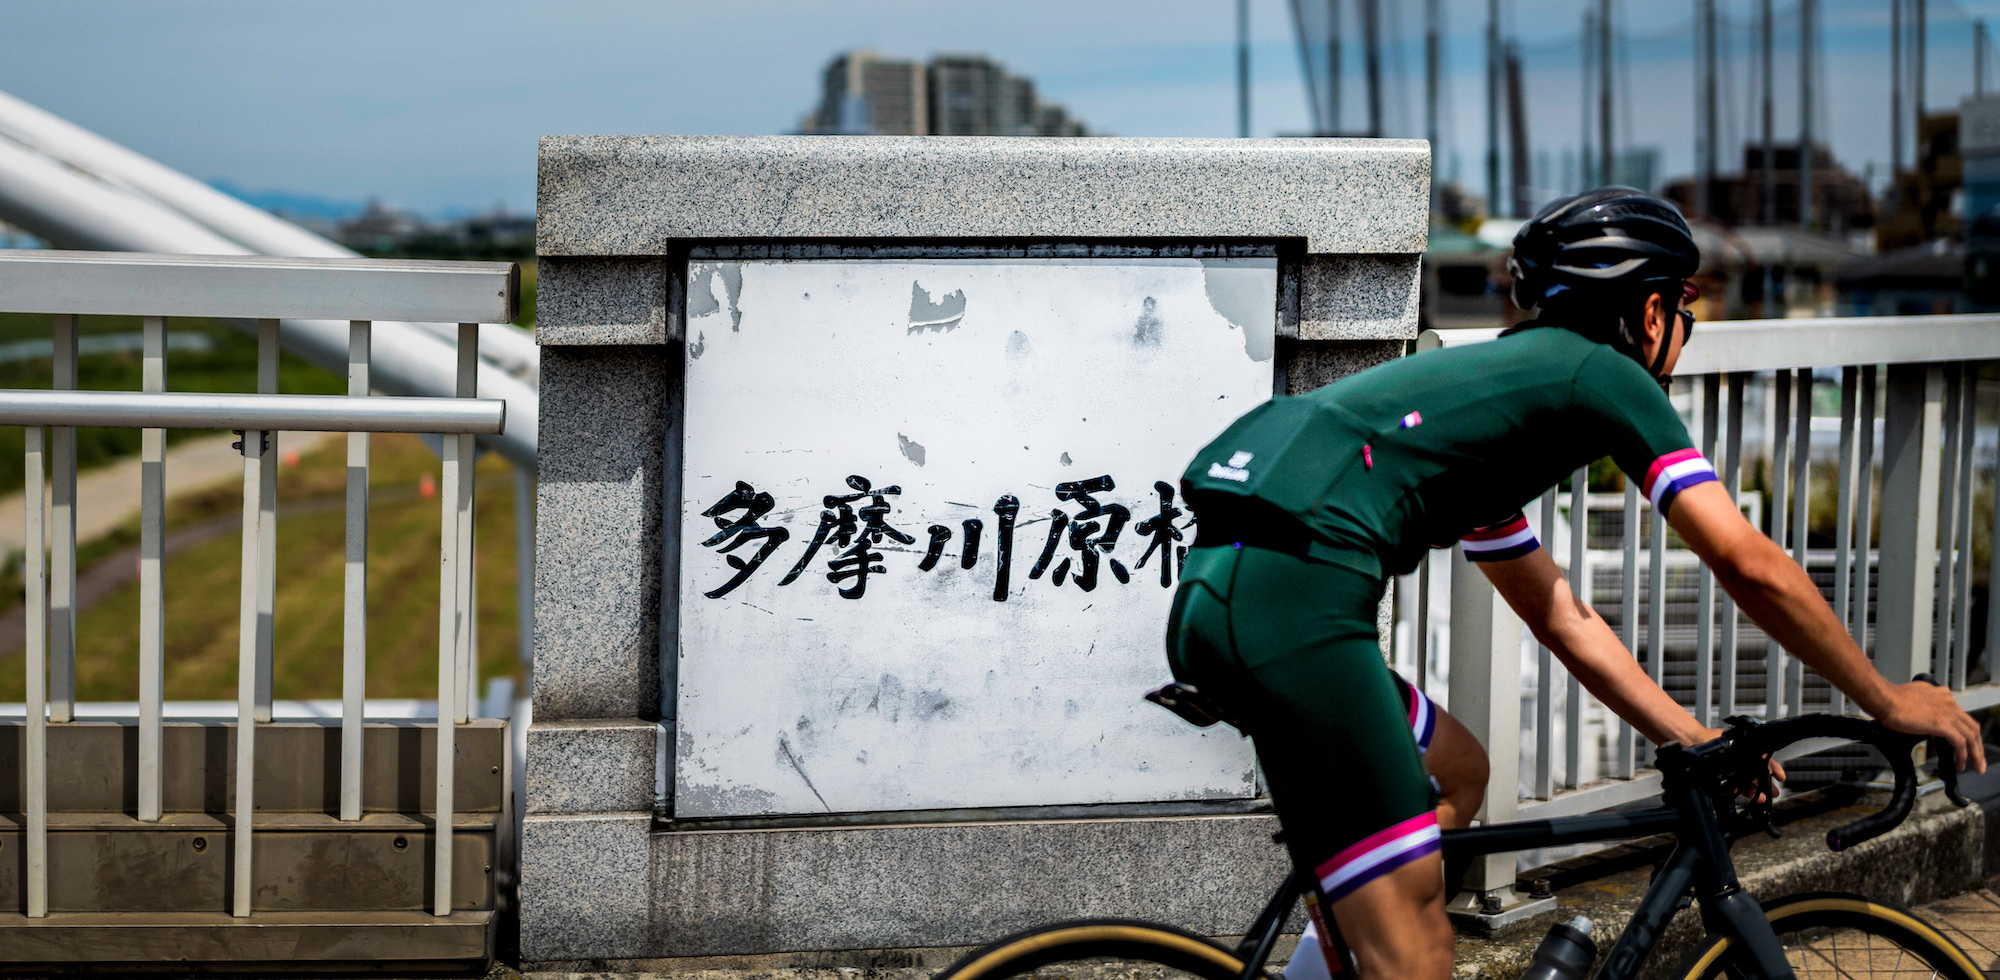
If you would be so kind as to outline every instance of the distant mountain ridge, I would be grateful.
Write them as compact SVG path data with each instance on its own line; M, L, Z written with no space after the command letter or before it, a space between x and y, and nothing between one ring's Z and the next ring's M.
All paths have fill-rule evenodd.
M364 212L368 206L366 201L341 200L308 194L279 190L248 191L222 179L211 179L210 186L256 207L278 214L317 220L332 223L352 218Z

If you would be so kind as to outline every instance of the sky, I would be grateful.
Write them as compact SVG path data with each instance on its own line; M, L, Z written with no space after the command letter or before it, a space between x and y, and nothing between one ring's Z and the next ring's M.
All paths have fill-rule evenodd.
M253 192L285 192L353 202L373 198L434 216L494 208L533 209L536 139L543 134L770 134L791 131L817 97L819 71L838 51L858 47L919 59L940 52L983 52L1035 80L1044 99L1062 103L1095 130L1123 136L1235 136L1235 4L1229 0L1010 0L1006 3L768 0L758 2L443 0L317 4L239 0L177 0L173 3L11 0L0 37L0 88L197 177ZM1692 167L1691 0L1663 3L1615 0L1626 47L1619 141L1662 147L1662 177ZM1888 0L1822 0L1825 95L1816 121L1844 165L1884 173L1888 156ZM1578 28L1586 0L1502 0L1506 30L1522 44L1533 155L1547 160L1545 185L1559 185L1562 153L1578 144ZM1445 0L1446 126L1440 138L1438 172L1483 190L1483 0ZM1253 135L1299 133L1310 127L1288 0L1251 0ZM1946 108L1971 91L1971 16L2000 25L2000 0L1931 0L1929 105ZM1385 0L1389 34L1403 39L1387 53L1390 136L1422 134L1422 4ZM1796 0L1778 0L1778 138L1794 139L1797 125ZM1736 30L1725 128L1749 135L1748 34ZM1345 120L1360 120L1358 54L1350 51ZM1716 0L1725 19L1747 29L1756 0Z

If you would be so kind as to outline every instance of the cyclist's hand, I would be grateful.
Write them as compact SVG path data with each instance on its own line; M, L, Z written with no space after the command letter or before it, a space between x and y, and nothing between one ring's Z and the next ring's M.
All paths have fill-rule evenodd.
M1737 791L1739 796L1752 802L1768 804L1774 802L1780 792L1777 784L1784 782L1788 777L1782 765L1774 758L1767 757L1766 761L1772 782L1772 791L1767 797L1761 786L1755 784L1738 787ZM1704 728L1701 741L1705 742L1718 738L1725 734L1722 729Z
M1943 738L1953 748L1960 771L1986 772L1983 740L1978 723L1960 707L1949 689L1921 681L1894 685L1890 708L1878 718L1879 722L1892 730L1908 734Z

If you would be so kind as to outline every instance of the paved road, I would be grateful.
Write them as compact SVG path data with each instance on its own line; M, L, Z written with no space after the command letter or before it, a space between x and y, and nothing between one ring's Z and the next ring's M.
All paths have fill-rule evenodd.
M1987 978L2000 978L2000 896L1988 889L1981 889L1921 908L1919 914L1936 926L1968 953Z
M742 965L731 969L725 958L688 962L684 968L626 972L537 972L522 974L499 964L488 974L488 980L647 980L926 980L959 952L939 950L933 962L918 966L870 964L864 956L854 956L852 963L843 963L841 955L742 958ZM1988 980L2000 980L2000 896L1984 888L1916 909L1919 915L1939 928L1968 952ZM1931 972L1907 960L1898 964L1893 954L1871 964L1853 955L1852 948L1843 944L1836 969L1822 959L1801 971L1801 980L1930 980ZM1069 965L1049 967L1029 975L1036 980L1188 980L1188 975L1145 964L1098 960L1081 968ZM787 959L825 959L824 965L800 966L783 963ZM1273 957L1274 968L1284 959L1283 955Z

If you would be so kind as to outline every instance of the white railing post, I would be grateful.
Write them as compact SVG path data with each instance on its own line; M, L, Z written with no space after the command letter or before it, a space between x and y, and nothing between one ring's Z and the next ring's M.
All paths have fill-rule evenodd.
M1971 594L1973 555L1973 497L1976 441L1978 371L1976 363L1966 362L1960 365L1963 376L1961 391L1958 476L1956 528L1954 593L1957 616L1949 634L1950 666L1948 671L1940 671L1944 681L1955 690L1964 689L1971 650L1972 614Z
M239 620L239 657L236 777L233 830L233 916L244 917L251 915L253 895L252 857L253 851L255 740L258 710L261 616L260 603L263 572L261 533L263 466L265 431L243 430L239 444L244 460L244 479Z
M1490 769L1485 800L1478 816L1483 825L1513 821L1518 809L1522 623L1474 564L1465 559L1461 548L1454 548L1451 561L1451 619L1449 709L1486 747ZM1516 860L1511 852L1475 858L1465 876L1464 887L1486 899L1496 898L1504 904L1512 899Z
M1882 454L1883 463L1876 655L1876 666L1890 681L1905 682L1930 668L1936 573L1943 388L1943 368L1935 363L1889 366Z
M461 441L459 493L456 506L458 529L456 543L460 556L457 579L459 620L458 646L459 656L459 692L455 721L460 724L468 722L477 694L476 608L474 588L476 580L474 510L474 494L477 460L475 440L469 436L458 436ZM463 399L477 398L478 323L460 323L458 335L456 397Z
M50 432L51 500L49 663L49 719L54 722L73 721L75 697L76 555L76 428L56 427ZM77 316L66 314L53 316L53 389L74 390L77 386Z
M1622 550L1621 581L1621 623L1620 638L1627 650L1636 657L1639 651L1640 587L1638 555L1641 535L1638 483L1628 477L1625 482L1621 538ZM1635 730L1621 719L1616 744L1617 759L1613 769L1614 774L1629 778L1635 773Z
M468 436L448 435L443 437L442 479L439 681L436 737L435 796L434 915L452 914L452 826L455 780L454 725L468 719L470 703L464 684L472 656L469 627L471 590L471 520L474 441ZM462 398L476 397L477 324L460 324L456 394Z
M165 486L164 481L165 428L145 428L141 430L141 536L139 558L140 611L139 646L139 703L137 816L140 821L157 822L162 814L162 785L161 774L164 650L164 611L163 582ZM165 392L166 318L150 316L143 318L142 390L149 393Z
M47 614L43 551L46 532L44 505L44 430L34 426L25 428L25 491L24 606L25 618L26 720L24 797L27 916L38 919L47 915L47 689L46 684Z
M1712 571L1703 563L1697 573L1697 625L1694 702L1693 716L1705 727L1715 724L1713 693L1715 668L1715 583ZM1700 435L1699 450L1711 462L1716 459L1720 428L1721 387L1719 374L1702 376L1700 384L1701 397L1696 400Z
M1723 485L1732 503L1739 501L1742 485L1742 442L1744 397L1747 374L1732 373L1727 377L1726 418L1722 465ZM1717 717L1725 719L1737 713L1736 689L1739 671L1738 642L1739 614L1734 600L1725 589L1720 596L1721 608L1718 619L1722 631L1719 648L1721 666Z
M367 640L367 565L370 433L350 432L347 436L342 691L342 754L340 820L360 820L362 809L365 679ZM370 321L350 321L347 395L351 397L368 397L370 389Z
M1856 422L1858 441L1856 468L1856 568L1850 637L1865 654L1869 651L1870 583L1877 578L1871 569L1870 557L1876 541L1874 530L1874 474L1876 451L1874 435L1874 421L1877 415L1878 365L1868 364L1861 367ZM2000 617L1993 617L1993 622L2000 623Z
M1794 414L1795 434L1792 447L1794 472L1792 481L1793 557L1802 570L1808 567L1808 528L1810 513L1810 474L1812 395L1815 379L1811 368L1797 371L1795 390L1796 403ZM1785 691L1788 716L1804 713L1803 661L1789 656L1786 660Z
M1859 367L1847 366L1842 369L1839 439L1835 496L1836 500L1834 587L1833 609L1845 629L1850 629L1853 599L1852 580L1856 432L1856 419L1859 378ZM1828 710L1833 714L1843 713L1844 703L1841 692L1833 687Z
M1573 471L1569 520L1571 541L1569 578L1574 596L1587 607L1593 604L1594 592L1591 569L1587 562L1589 470L1587 465ZM1565 752L1564 787L1573 789L1581 784L1583 691L1579 679L1565 669Z
M1768 520L1770 537L1783 551L1787 542L1790 490L1789 450L1792 372L1780 369L1774 375L1770 393L1771 485L1771 507ZM1784 715L1784 678L1786 653L1780 644L1772 640L1766 646L1764 721L1776 720Z
M256 721L266 723L273 719L273 698L277 492L277 432L268 432L263 435L268 444L258 457L260 468L257 535L259 544L258 590ZM263 318L258 325L257 381L259 394L278 394L279 320Z
M1532 784L1531 797L1541 800L1549 799L1553 795L1555 774L1554 707L1555 672L1552 650L1538 641L1535 645L1537 683L1534 701L1535 768ZM1538 528L1542 537L1553 547L1557 489L1551 488L1542 494Z

